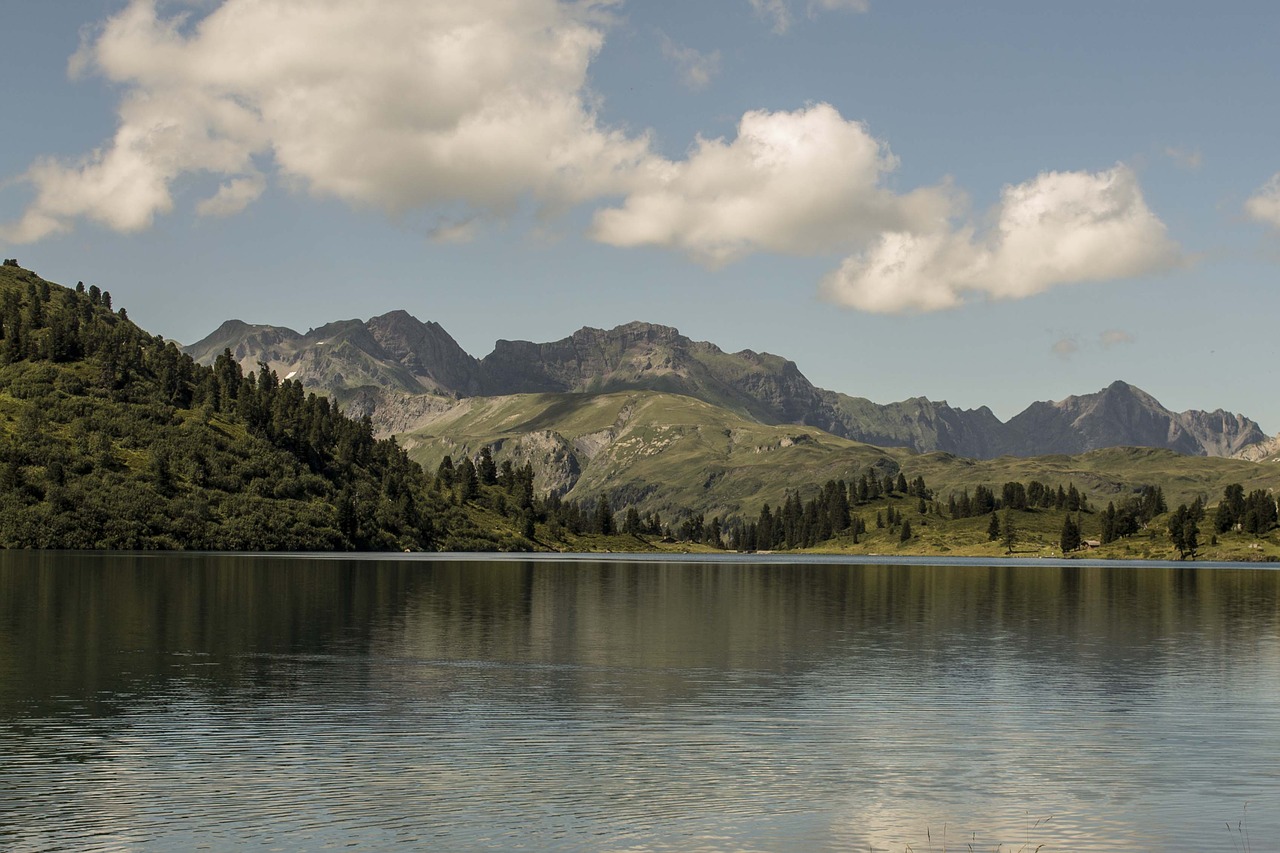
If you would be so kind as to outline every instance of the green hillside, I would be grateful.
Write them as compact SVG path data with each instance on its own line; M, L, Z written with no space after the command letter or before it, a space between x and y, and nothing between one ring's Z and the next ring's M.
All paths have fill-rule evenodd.
M445 455L474 454L487 445L496 457L533 463L539 488L562 490L571 499L607 495L615 506L635 505L643 512L687 509L711 515L755 514L766 501L776 506L790 489L807 496L828 479L852 480L872 465L883 473L923 476L939 498L981 486L997 489L1006 481L1039 481L1053 486L1073 484L1098 507L1134 495L1144 486L1160 486L1172 505L1196 499L1213 502L1228 483L1240 483L1248 490L1273 488L1280 483L1280 470L1262 463L1210 457L1193 457L1151 448L1115 448L1074 456L973 460L942 453L916 454L900 448L880 448L844 439L811 427L763 425L689 397L645 391L604 394L541 394L465 400L420 429L400 436L409 455L431 471Z
M245 376L230 357L203 368L170 344L139 329L95 287L67 289L7 261L0 269L0 547L249 550L384 550L519 546L522 542L511 525L495 522L430 490L431 482L392 440L375 440L368 422L349 419L323 398L305 394L298 382L280 381L270 371Z

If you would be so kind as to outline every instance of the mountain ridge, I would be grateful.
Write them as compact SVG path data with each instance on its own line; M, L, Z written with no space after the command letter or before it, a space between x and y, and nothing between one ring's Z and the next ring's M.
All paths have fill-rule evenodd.
M225 348L250 369L261 362L375 418L390 433L409 432L418 421L406 413L417 408L429 419L450 399L544 393L605 393L630 390L650 390L693 397L764 424L813 426L837 436L883 447L904 447L919 452L941 451L975 459L1084 452L1116 446L1158 447L1193 456L1235 456L1268 438L1251 418L1221 410L1172 412L1143 390L1119 380L1095 393L1032 403L1008 421L1002 421L986 406L964 410L920 396L885 404L813 386L791 359L747 349L729 353L712 343L690 339L671 326L635 321L608 330L585 326L562 339L549 342L498 340L492 352L479 360L464 351L439 323L421 321L401 309L363 321L339 321L302 334L288 328L229 321L184 350L201 363L211 363ZM436 399L411 403L399 398L425 395Z

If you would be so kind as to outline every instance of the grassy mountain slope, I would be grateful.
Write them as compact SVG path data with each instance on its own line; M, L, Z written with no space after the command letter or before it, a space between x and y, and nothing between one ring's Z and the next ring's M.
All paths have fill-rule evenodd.
M788 490L811 490L829 479L854 480L871 466L881 473L922 476L940 498L982 485L998 490L1004 482L1038 480L1051 486L1074 484L1098 506L1129 497L1145 485L1161 486L1171 504L1217 498L1228 483L1242 483L1247 490L1280 486L1280 470L1235 458L1192 457L1152 448L1114 448L1071 456L974 460L943 453L916 454L904 449L876 447L841 438L812 427L764 425L689 397L644 390L635 393L521 395L465 400L401 439L410 456L431 471L447 453L455 458L489 447L496 458L533 463L539 488L559 490L574 499L607 495L615 507L634 505L642 512L668 513L680 506L710 516L751 516L766 502L776 506Z

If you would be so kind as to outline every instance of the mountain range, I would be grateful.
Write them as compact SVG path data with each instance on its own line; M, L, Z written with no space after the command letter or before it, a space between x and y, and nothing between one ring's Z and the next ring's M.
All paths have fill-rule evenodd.
M1098 392L1054 402L1037 402L1004 423L988 408L960 409L921 397L884 404L815 387L789 359L750 350L728 353L711 343L694 341L668 326L634 322L608 330L583 328L564 339L546 343L499 340L491 353L480 360L470 355L436 322L422 322L402 310L363 320L333 322L303 334L287 328L229 320L204 339L184 348L197 362L209 364L226 349L248 370L264 362L282 378L295 378L313 390L329 394L356 413L369 414L383 433L405 434L437 419L462 399L530 394L602 394L627 391L655 391L691 397L764 425L804 425L867 444L983 459L1071 454L1122 446L1165 448L1185 455L1227 457L1254 452L1268 438L1252 419L1220 410L1173 413L1144 391L1119 380Z

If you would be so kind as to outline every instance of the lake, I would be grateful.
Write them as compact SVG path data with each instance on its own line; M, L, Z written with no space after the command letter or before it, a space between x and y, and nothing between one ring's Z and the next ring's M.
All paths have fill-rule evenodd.
M823 560L712 562L0 553L0 849L21 851L414 849L721 850L906 850L1183 851L1280 849L1280 573L1266 569L1072 565L872 565Z

